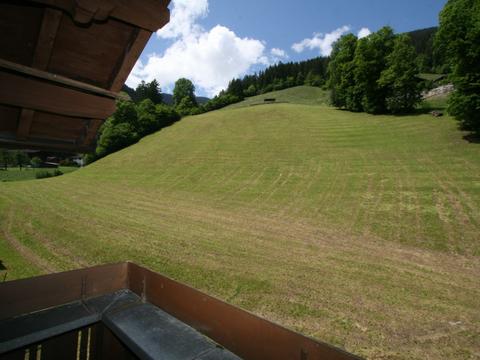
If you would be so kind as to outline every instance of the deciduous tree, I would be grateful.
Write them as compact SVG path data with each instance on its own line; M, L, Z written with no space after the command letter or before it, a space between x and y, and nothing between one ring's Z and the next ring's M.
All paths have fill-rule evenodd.
M480 0L449 0L440 14L440 26L435 41L436 53L443 55L452 70L451 80L456 88L449 100L448 112L458 120L462 128L480 134Z
M387 57L387 68L382 72L378 83L381 88L385 89L386 95L386 109L391 113L404 113L411 112L421 100L421 92L418 80L416 76L418 72L416 58L415 48L412 46L410 37L405 34L395 37L393 50Z

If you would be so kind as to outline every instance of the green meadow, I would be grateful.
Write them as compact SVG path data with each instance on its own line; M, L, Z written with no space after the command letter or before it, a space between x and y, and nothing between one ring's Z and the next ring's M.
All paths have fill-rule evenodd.
M303 87L267 95L285 103L251 106L263 102L264 95L220 111L189 117L87 167L56 178L16 182L0 182L0 258L7 270L7 280L99 264L131 260L297 331L366 357L377 359L472 359L480 357L480 144L466 141L452 118L422 114L410 116L376 116L337 110L324 105L328 94Z
M51 168L30 168L24 167L21 169L17 167L13 168L10 167L6 170L0 168L0 182L14 181L18 181L31 180L36 179L37 172L41 172L43 173L47 172L53 175L55 169ZM78 169L75 167L59 167L58 171L59 170L64 174L72 172Z

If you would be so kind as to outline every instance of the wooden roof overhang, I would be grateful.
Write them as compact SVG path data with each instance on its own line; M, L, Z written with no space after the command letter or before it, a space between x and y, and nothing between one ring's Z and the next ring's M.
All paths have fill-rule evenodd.
M169 20L169 0L6 0L0 0L0 147L87 152L94 148L98 131L104 120L114 112L116 99L129 74L153 32L163 27Z

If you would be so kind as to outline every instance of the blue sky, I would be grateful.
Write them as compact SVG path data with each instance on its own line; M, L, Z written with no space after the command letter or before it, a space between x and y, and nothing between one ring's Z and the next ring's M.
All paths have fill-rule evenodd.
M438 14L447 0L336 0L332 1L314 0L281 1L267 0L173 0L170 6L172 11L171 22L152 37L130 77L127 83L132 87L142 80L149 81L156 77L165 93L171 91L174 81L180 77L190 78L195 84L199 95L212 96L225 87L229 80L258 70L278 61L296 61L329 54L333 42L344 33L351 32L363 37L387 24L399 33L438 25Z

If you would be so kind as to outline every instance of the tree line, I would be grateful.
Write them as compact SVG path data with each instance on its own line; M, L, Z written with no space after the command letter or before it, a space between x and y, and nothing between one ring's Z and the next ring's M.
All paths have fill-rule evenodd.
M334 44L328 68L329 79L328 84L331 91L331 101L334 106L352 111L362 111L373 114L388 113L407 113L412 111L421 99L421 88L419 79L416 77L418 70L416 61L417 55L408 34L395 35L392 28L386 27L360 40L353 34L346 35Z
M230 81L227 88L205 103L198 104L193 83L187 79L180 79L175 83L172 106L164 104L158 82L154 80L149 83L141 82L135 90L126 88L133 101L119 101L116 113L106 121L101 130L97 148L91 158L96 159L134 143L142 137L172 124L183 116L198 114L218 109L252 96L300 85L320 86L330 89L332 105L346 110L376 114L399 114L412 112L421 100L422 85L417 75L422 71L448 73L456 89L449 101L448 112L458 119L463 129L480 133L480 0L449 0L440 14L440 26L398 35L388 26L360 40L353 34L344 35L335 43L330 57L319 57L306 61L275 64L260 72Z

